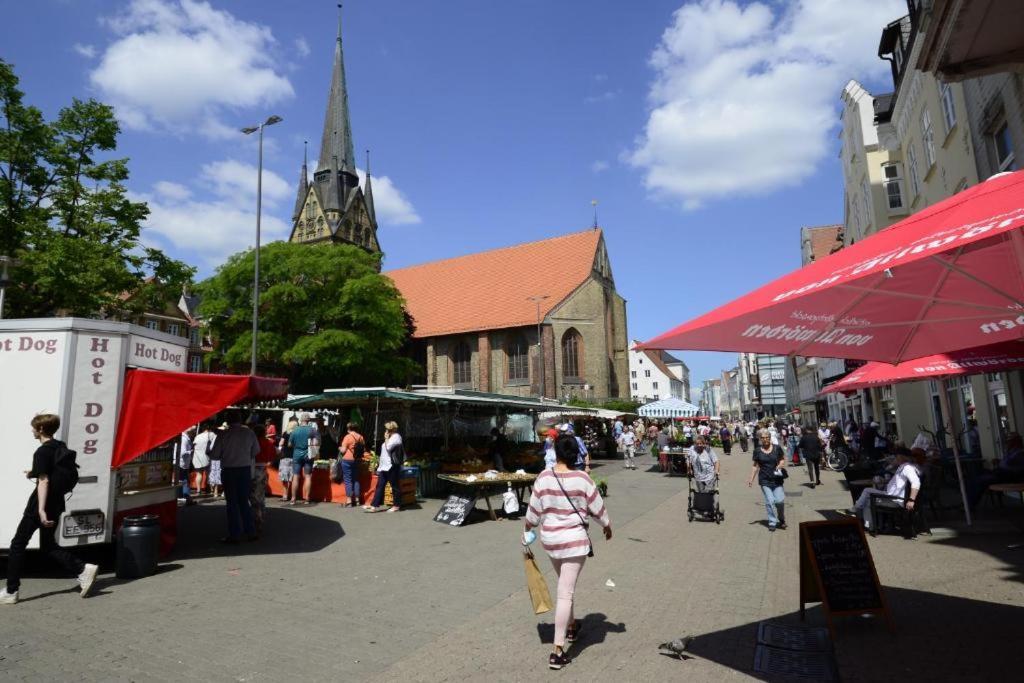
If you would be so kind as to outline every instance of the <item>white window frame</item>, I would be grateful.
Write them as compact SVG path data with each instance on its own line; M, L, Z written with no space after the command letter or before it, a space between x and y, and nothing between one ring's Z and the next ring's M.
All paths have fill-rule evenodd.
M934 132L931 120L930 112L927 108L923 108L921 116L922 142L925 157L926 167L926 174L936 164L936 156L934 138Z
M201 342L201 338L200 331L198 327L192 327L189 331L189 337L190 343L194 346L200 346Z
M957 120L956 114L955 101L950 83L939 81L939 98L942 109L945 126L945 131L947 135L956 126Z
M651 377L651 371L649 370L645 370L645 377L647 378Z
M159 325L159 321L151 319L147 319L145 322L145 328L156 331L160 331Z
M1012 141L1009 137L1009 132L1008 123L1004 118L994 128L991 136L995 160L998 168L998 172L1011 171L1017 168L1015 160L1015 151L1012 146ZM1004 158L1000 159L999 143L1000 133L1005 132L1008 152Z
M652 389L658 389L658 381L653 381L652 384Z
M905 208L904 191L902 185L902 176L899 162L888 162L882 164L883 182L883 186L885 190L886 204L890 213L901 211ZM898 199L898 205L894 206L892 202L893 198ZM896 191L895 196L890 192L893 187Z
M176 323L168 323L167 329L167 333L175 336L179 336L180 332L180 324Z
M203 368L203 360L202 356L196 355L190 357L189 362L189 371L195 373L201 372Z
M915 145L910 141L907 151L907 164L909 168L911 184L911 190L913 194L911 200L920 194L920 178Z

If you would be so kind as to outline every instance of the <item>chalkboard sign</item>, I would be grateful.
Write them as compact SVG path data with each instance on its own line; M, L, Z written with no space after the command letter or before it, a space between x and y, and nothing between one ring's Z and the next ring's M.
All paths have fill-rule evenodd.
M832 627L831 615L882 613L889 621L889 616L863 528L857 518L831 521L800 523L800 572L801 618L804 618L805 603L820 601L825 609L830 631Z
M476 495L468 496L462 496L453 494L449 496L441 508L435 516L434 521L453 526L460 526L464 524L475 507L476 499Z

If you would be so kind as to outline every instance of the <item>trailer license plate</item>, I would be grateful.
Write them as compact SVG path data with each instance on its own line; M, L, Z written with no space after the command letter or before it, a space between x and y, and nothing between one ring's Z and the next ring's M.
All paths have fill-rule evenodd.
M63 537L68 538L81 536L100 535L104 534L104 514L98 510L94 512L67 514L64 519L63 532Z

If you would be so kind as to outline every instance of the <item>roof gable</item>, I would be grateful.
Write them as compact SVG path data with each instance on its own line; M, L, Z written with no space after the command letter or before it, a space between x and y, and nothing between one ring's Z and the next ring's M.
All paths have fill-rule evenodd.
M547 296L541 301L540 314L544 318L592 275L598 246L603 241L600 229L588 230L548 239L410 267L385 273L395 284L405 299L408 311L415 321L415 337L422 338L494 329L503 329L537 324L537 304L530 297Z

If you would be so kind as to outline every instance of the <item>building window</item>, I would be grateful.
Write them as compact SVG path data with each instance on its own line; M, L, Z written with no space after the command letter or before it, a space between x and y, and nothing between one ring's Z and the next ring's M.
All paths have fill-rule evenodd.
M940 97L940 101L942 107L946 133L948 134L956 124L956 116L955 105L951 85L940 81L939 85Z
M871 205L871 196L870 187L867 178L862 179L862 188L861 186L862 196L863 214L864 218L865 228L871 223L872 212Z
M638 389L638 383L634 382L633 384L632 382L632 389L635 391L639 390Z
M203 365L203 361L202 357L197 355L192 355L189 360L189 371L194 373L201 372Z
M469 346L465 341L457 343L452 357L453 367L453 383L457 385L472 383L471 362L471 351Z
M529 359L528 354L530 350L525 338L521 335L517 335L510 342L507 350L508 364L508 378L510 382L517 382L528 381L529 377Z
M934 133L929 110L926 107L922 112L921 118L922 138L922 143L924 151L926 169L930 169L935 163Z
M658 383L659 382L655 381L653 382L652 383L652 388L654 389L658 389Z
M198 327L191 327L189 333L189 338L191 346L200 346L200 332Z
M151 330L159 331L159 322L155 320L149 319L145 321L145 327Z
M637 371L631 371L631 377L634 379L638 378L637 377Z
M656 401L659 400L660 400L660 398L659 394L654 394L652 398Z
M167 333L176 336L180 336L180 325L176 323L169 323L167 327Z
M566 379L577 379L582 377L582 365L581 361L582 353L582 339L579 333L574 329L570 329L563 335L562 342L562 361L563 377Z
M883 171L885 187L889 210L901 209L903 207L902 188L899 165L895 163L883 164Z
M913 143L909 143L907 153L907 162L909 169L911 185L912 196L915 197L920 193L920 179L916 154L916 148Z
M314 219L316 215L316 211L315 202L309 201L306 205L306 219L310 220Z
M1003 121L995 130L992 136L994 149L999 172L1010 171L1016 170L1015 155L1007 122Z
M649 370L645 370L645 377L649 378L650 376L651 378L651 371Z

